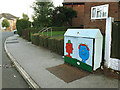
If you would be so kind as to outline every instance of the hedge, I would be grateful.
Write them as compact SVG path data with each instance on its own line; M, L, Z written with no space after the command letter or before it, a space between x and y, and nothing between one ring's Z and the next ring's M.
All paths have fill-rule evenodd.
M39 28L29 28L21 30L20 34L21 33L20 35L25 39L29 41L31 41L32 35L33 34L37 33L43 28L41 27ZM63 31L67 30L67 27L52 27L52 30L55 31ZM46 39L47 39L47 38L46 37Z
M63 55L64 53L63 54L64 50L64 39L59 39L49 38L48 41L49 45L48 43L48 48L53 51L59 53L57 54Z
M38 46L39 46L39 34L32 34L32 44L34 44Z
M30 27L31 26L30 21L22 19L18 19L16 23L16 28L19 35L22 36L22 31L25 29Z
M31 41L31 34L30 30L25 29L25 30L22 31L22 37L27 40L30 41Z
M56 47L57 52L62 55L64 55L64 39L54 39L57 41L55 43L57 44Z
M69 27L52 27L52 31L66 31L68 28Z
M31 40L33 44L47 48L54 52L55 52L61 55L64 55L64 39L57 39L44 36L37 34L32 34L32 40Z
M68 28L71 29L83 29L85 27L81 25L80 27L53 27L52 28L53 31L67 31Z

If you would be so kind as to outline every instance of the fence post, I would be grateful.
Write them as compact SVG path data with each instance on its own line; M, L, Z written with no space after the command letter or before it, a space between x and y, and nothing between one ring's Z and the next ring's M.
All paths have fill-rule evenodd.
M105 57L104 58L106 62L105 61L105 65L107 68L111 68L115 70L119 70L120 72L120 65L119 67L120 61L120 60L116 58L112 58L110 57L111 53L111 45L112 37L111 39L112 30L112 26L113 18L109 17L108 19L107 17L106 24L106 31L105 35L106 33L105 38Z
M110 53L111 49L110 51L111 45L110 46L111 42L111 37L112 23L112 18L110 17L106 19L106 25L105 38L105 58L104 58L106 61L105 65L109 68L110 66L110 60L109 62L110 58Z

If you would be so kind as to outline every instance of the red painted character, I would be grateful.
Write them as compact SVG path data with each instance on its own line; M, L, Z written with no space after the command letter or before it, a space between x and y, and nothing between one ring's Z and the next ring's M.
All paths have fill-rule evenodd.
M72 54L73 49L73 45L69 39L67 44L66 42L66 52L69 54L65 56L72 58L73 57L69 55Z

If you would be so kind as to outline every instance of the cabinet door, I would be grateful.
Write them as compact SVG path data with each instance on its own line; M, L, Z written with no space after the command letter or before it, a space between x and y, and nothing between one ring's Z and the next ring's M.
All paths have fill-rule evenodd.
M65 37L64 40L64 56L66 56L72 58L76 58L76 52L75 54L76 50L77 40L79 40L75 37Z
M92 72L93 70L93 62L94 64L93 59L93 54L94 56L93 51L93 49L94 45L93 47L94 43L93 45L94 40L93 39L85 38L68 37L65 37L64 40L64 57L65 55L64 61L71 64L75 66L86 70Z
M82 62L91 66L93 65L93 39L85 38L78 38L77 43L77 48L76 46L77 51L76 49L77 53L77 59Z

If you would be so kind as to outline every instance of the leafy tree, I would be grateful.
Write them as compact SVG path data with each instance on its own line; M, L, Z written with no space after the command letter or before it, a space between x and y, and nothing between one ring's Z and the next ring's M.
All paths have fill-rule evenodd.
M34 10L33 21L34 19L33 26L37 27L44 26L50 26L51 22L51 14L53 10L54 7L52 2L40 2L36 0L36 2L34 2L32 7Z
M22 36L22 30L23 30L30 27L31 26L30 21L23 19L18 19L16 23L16 25L17 31L20 36Z
M30 28L31 26L31 21L30 23L28 15L23 13L22 17L24 17L22 19L18 19L16 23L17 32L21 37L22 35L22 30L27 29L25 28Z
M52 14L52 22L53 26L57 26L70 25L72 26L72 18L75 18L77 16L77 12L71 8L69 8L62 6L58 6L60 7L56 7Z
M10 24L7 19L4 19L2 22L2 27L6 27L6 28L10 26Z
M28 15L23 13L22 17L23 17L24 20L28 20L29 22L29 18Z

